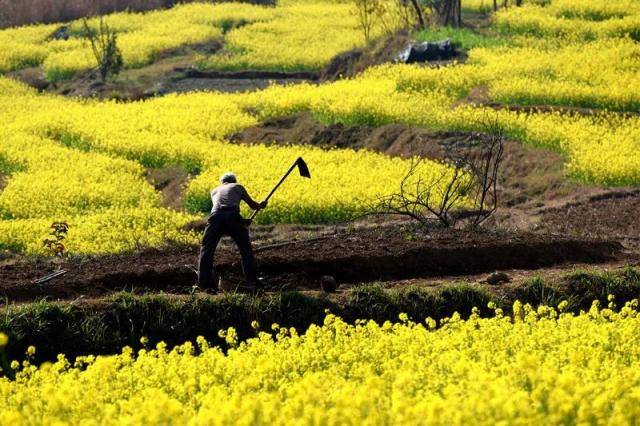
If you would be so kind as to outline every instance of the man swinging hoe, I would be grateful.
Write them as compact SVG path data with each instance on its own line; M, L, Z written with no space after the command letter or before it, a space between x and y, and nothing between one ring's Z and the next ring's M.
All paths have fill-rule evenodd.
M222 237L226 235L232 237L240 252L245 281L238 287L238 291L250 293L256 293L261 286L257 276L256 265L248 228L259 211L266 208L271 197L293 170L297 168L302 177L311 178L307 164L299 157L262 202L257 202L250 196L245 188L237 182L237 177L232 173L225 173L220 180L220 185L211 191L212 207L204 233L199 256L198 279L198 285L201 289L213 292L217 291L218 284L214 276L213 268L215 251ZM249 219L243 219L240 214L240 204L243 200L254 212Z

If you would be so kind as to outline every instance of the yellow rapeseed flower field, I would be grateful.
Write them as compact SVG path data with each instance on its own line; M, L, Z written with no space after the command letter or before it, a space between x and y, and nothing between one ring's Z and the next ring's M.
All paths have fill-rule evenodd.
M363 45L365 41L355 13L353 3L349 1L315 2L292 0L285 0L274 10L273 19L261 21L232 30L226 36L228 54L217 55L205 62L204 67L219 69L264 69L287 70L319 70L324 66L337 54ZM384 25L375 25L372 32L372 38L395 31L401 22L393 7L389 7ZM396 0L387 2L392 6L397 4Z
M433 425L558 424L633 425L640 415L640 348L636 343L640 325L636 299L618 311L600 308L595 303L590 311L575 315L544 306L537 309L515 302L513 318L505 316L497 308L493 318L481 318L476 312L466 321L455 314L437 327L435 321L415 318L415 323L402 313L397 324L360 321L352 326L329 314L321 326L312 326L303 334L274 325L273 332L260 331L256 337L240 344L234 329L221 331L229 350L212 347L201 337L169 351L164 343L136 352L127 347L117 356L84 356L72 363L61 355L57 362L36 367L26 362L13 365L19 369L16 382L0 378L1 425L64 424L138 424L249 425L274 424Z
M105 23L118 34L118 45L122 51L125 67L136 68L151 63L160 53L186 45L194 45L223 37L223 32L231 28L225 36L226 43L224 52L204 61L201 66L219 69L244 69L248 68L290 70L321 69L335 54L366 44L351 2L336 0L302 1L296 0L283 0L275 7L256 6L248 4L227 4L195 3L179 5L171 9L144 13L115 13L104 18ZM51 81L69 78L78 72L87 70L95 66L95 61L81 21L69 23L70 40L51 40L50 36L58 26L54 25L38 25L0 31L0 73L32 66L42 65ZM400 23L395 0L388 0L389 5L384 22L373 27L373 37L394 31ZM98 19L89 20L90 27L97 28Z
M594 37L566 34L560 46L551 38L513 37L502 47L471 49L467 63L435 68L406 65L385 65L371 69L356 78L321 85L305 84L271 87L265 90L242 94L200 93L167 96L134 103L100 102L40 94L8 78L0 77L0 171L6 186L0 194L0 247L32 253L43 252L41 241L53 219L72 222L68 245L70 251L93 253L119 251L167 241L196 241L197 236L180 230L183 225L209 209L208 192L223 171L235 170L256 198L266 194L285 166L300 154L306 158L318 179L287 182L268 210L258 217L261 222L322 222L347 219L363 212L379 196L394 192L409 163L369 152L292 147L238 146L227 142L227 136L266 119L308 110L321 121L329 123L380 125L397 122L444 130L482 130L486 118L496 119L509 137L564 154L568 176L584 182L609 185L627 185L640 183L640 118L606 111L639 111L639 51L631 33L597 32ZM318 69L337 52L364 43L349 2L324 0L311 3L287 0L275 8L248 5L196 3L144 14L118 13L105 18L119 32L127 66L138 66L153 60L155 52L221 35L222 30L241 22L247 24L230 30L226 35L228 45L225 54L212 56L209 67L238 68ZM57 25L37 25L1 31L0 69L4 71L38 64L61 73L90 66L78 57L89 52L85 42L75 37L68 41L45 41ZM542 14L546 19L607 24L636 16L637 8L630 3L621 9L600 0L584 2L557 0L544 7L537 2L527 2L525 7L503 9L497 16L498 25L506 19L525 25L527 17L519 9ZM147 169L180 166L191 174L184 189L183 206L187 214L163 208L161 196L145 178ZM601 112L590 117L553 113L527 114L486 108L467 97L473 91L485 92L489 100L510 104L574 106L602 108ZM429 162L424 175L436 176L445 170L441 165ZM393 28L393 8L389 7L387 28L375 28L375 36ZM81 22L73 22L68 29L73 36L82 32ZM70 61L71 65L55 65L57 61ZM100 244L91 234L101 234Z
M56 96L39 94L19 84L0 78L0 84L5 90L0 95L0 171L10 175L0 196L0 247L31 253L43 252L42 240L53 220L65 220L72 224L66 247L72 253L99 253L132 250L144 245L160 245L164 241L196 242L197 236L179 230L183 225L199 216L163 209L161 196L145 178L145 168L181 166L195 175L185 189L184 205L188 211L202 215L210 209L209 190L216 186L220 175L226 170L235 170L256 198L266 195L286 167L301 154L313 170L314 180L287 182L269 208L258 219L263 222L312 223L343 220L365 212L379 197L394 192L409 166L409 161L364 151L340 150L326 151L312 147L294 147L238 146L225 141L224 136L256 123L257 119L242 110L241 96L212 94L173 95L145 102L124 104L105 102L71 100ZM448 169L442 165L428 161L420 173L424 178L437 177Z
M537 0L525 2L524 6L502 9L496 16L497 27L503 31L542 36L578 37L584 39L595 39L603 37L619 37L628 36L637 41L640 40L640 4L635 0L618 0L614 1L606 0Z

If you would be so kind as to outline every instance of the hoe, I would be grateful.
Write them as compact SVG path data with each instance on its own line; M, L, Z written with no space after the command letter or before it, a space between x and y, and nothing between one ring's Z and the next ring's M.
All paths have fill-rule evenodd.
M311 177L308 166L302 158L303 157L298 157L297 159L291 166L284 175L267 196L263 201L268 201L272 196L275 192L292 172L297 168L299 172L300 176L311 179ZM259 210L255 210L249 220L250 224L256 216Z

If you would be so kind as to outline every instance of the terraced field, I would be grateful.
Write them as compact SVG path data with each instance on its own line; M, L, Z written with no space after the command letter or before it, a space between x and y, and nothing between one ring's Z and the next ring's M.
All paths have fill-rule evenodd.
M0 317L0 401L5 409L0 424L185 423L415 424L466 423L634 424L640 380L633 337L637 333L640 272L640 3L636 0L564 0L511 2L494 12L492 1L462 0L463 29L434 27L422 30L407 27L412 5L390 0L380 2L367 40L353 0L280 0L275 7L243 3L190 3L144 13L120 12L101 18L116 33L124 70L103 82L98 76L84 21L0 29ZM232 169L255 199L264 197L295 158L304 157L313 178L289 178L250 228L265 292L261 295L207 294L196 288L195 262L212 190L221 174ZM504 149L497 187L498 211L479 228L426 225L378 210L382 200L398 191L410 168L407 186L432 185L432 203L447 198L447 182L455 172L451 149L475 150L480 142L502 136ZM394 60L407 43L451 37L455 47L455 58L408 65ZM225 240L216 255L216 268L230 284L242 280L236 249ZM59 246L43 244L60 221L68 225ZM454 206L463 215L474 203L473 195L462 194ZM100 18L85 21L90 31L99 32Z

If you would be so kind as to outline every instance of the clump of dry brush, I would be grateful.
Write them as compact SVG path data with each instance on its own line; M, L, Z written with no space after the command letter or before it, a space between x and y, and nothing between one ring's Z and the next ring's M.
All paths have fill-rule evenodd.
M484 133L444 146L445 154L444 162L451 167L435 179L425 179L419 175L425 159L418 157L413 157L408 171L402 180L398 191L380 199L375 209L377 213L398 215L409 217L423 225L431 225L435 221L446 227L452 227L463 220L469 227L478 227L494 214L498 207L498 184L500 168L504 155L504 133L496 120L486 119L484 125Z

